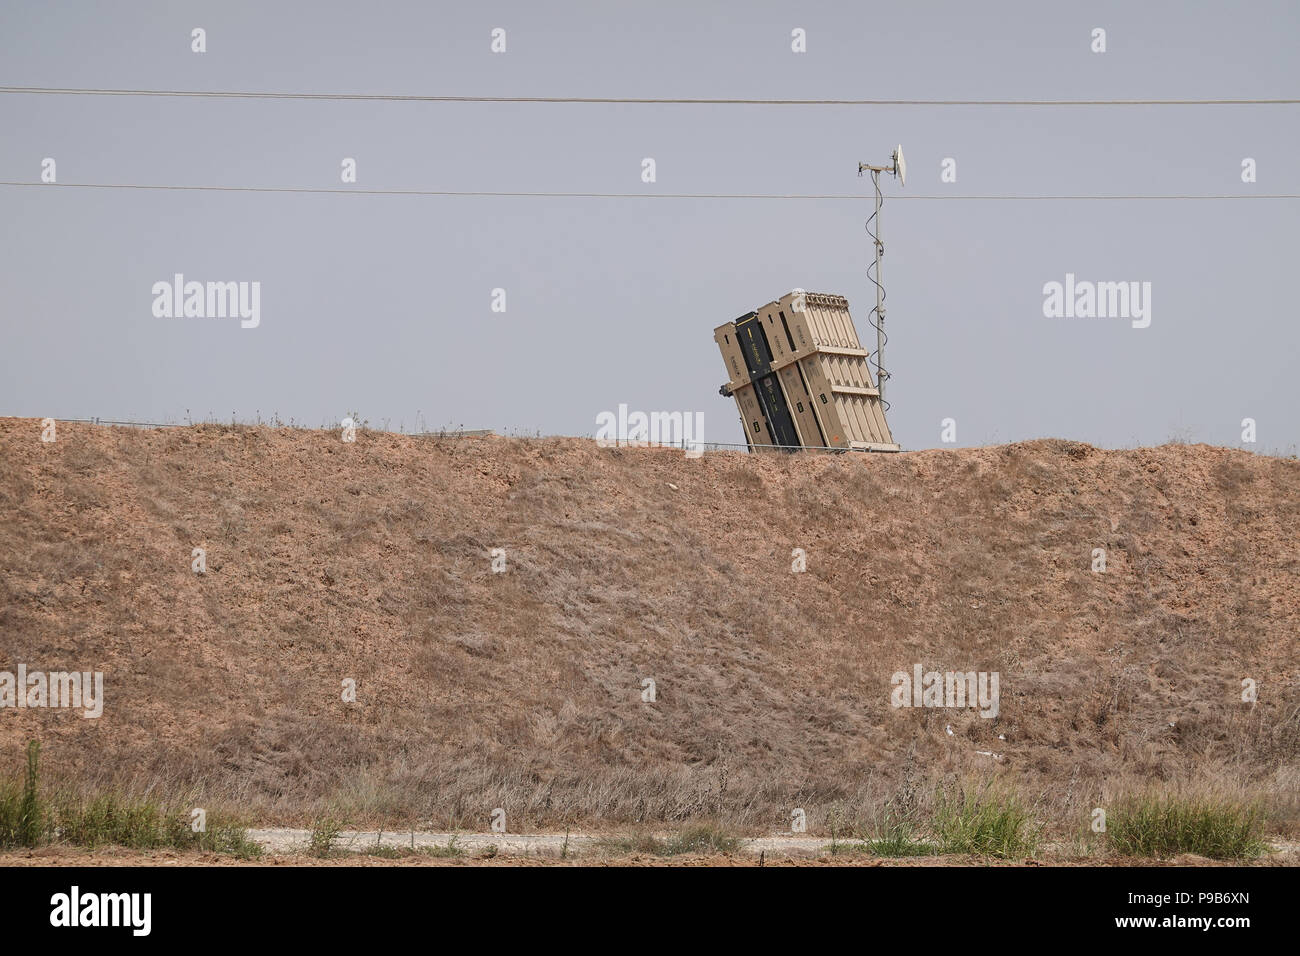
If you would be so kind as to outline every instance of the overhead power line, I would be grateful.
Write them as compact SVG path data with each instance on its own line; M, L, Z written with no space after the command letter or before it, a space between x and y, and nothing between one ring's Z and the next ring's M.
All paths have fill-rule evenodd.
M69 95L220 98L225 99L264 99L449 103L661 105L852 106L1017 107L1150 106L1258 106L1300 105L1300 98L1176 98L1118 99L970 99L738 98L616 97L428 95L265 91L233 91L38 87L0 86L0 94Z
M276 187L115 183L52 183L0 181L0 186L46 189L86 189L305 194L505 198L640 199L795 200L862 200L868 197L861 193L817 194L616 192L431 190L425 189L385 189L354 187ZM1300 200L1300 193L1238 194L1049 194L1045 195L977 194L901 194L891 196L890 200L953 201L1176 201Z

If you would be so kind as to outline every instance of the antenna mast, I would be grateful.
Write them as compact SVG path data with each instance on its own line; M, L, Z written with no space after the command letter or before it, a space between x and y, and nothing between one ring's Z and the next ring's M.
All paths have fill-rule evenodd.
M883 200L879 177L882 172L887 172L897 177L901 185L905 185L905 165L901 145L895 149L890 166L877 166L859 162L858 176L870 170L875 194L875 211L868 221L866 227L874 246L874 277L869 269L868 274L876 288L876 304L872 314L872 322L877 332L876 366L878 391L883 408L888 409L889 405L885 398L885 382L890 376L883 363L883 352L887 337L884 330L885 314L884 301L885 295L882 281L881 262L885 245L880 237L881 227L880 213ZM874 221L876 231L871 230Z

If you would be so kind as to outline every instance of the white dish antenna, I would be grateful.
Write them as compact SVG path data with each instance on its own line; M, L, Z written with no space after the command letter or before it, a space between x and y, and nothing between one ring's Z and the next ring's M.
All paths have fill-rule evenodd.
M906 165L901 144L896 147L896 149L893 154L894 172L898 179L901 186L905 186L905 181Z

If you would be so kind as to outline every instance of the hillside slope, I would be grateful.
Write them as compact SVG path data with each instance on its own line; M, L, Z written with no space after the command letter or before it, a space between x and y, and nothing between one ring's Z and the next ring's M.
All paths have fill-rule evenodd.
M1216 783L1286 802L1300 789L1300 694L1296 662L1300 615L1300 463L1202 445L1107 451L1061 441L890 456L685 456L665 449L600 449L580 439L443 439L363 432L349 445L332 432L211 425L152 431L60 424L57 443L42 444L37 420L0 419L0 670L103 670L106 702L99 720L52 711L0 710L0 767L16 773L24 741L38 736L47 768L75 780L173 788L190 786L278 821L300 820L327 799L365 817L481 827L491 807L507 807L512 829L710 816L778 828L796 805L820 820L834 803L856 812L947 778L1006 774L1065 820L1142 781ZM891 674L924 670L998 671L1002 698L996 720L965 710L890 708ZM1259 682L1259 703L1240 702L1244 677ZM207 574L191 572L192 548L206 548ZM491 549L505 548L506 573L491 573ZM807 573L791 573L793 548L806 550ZM1106 549L1107 573L1091 572L1093 548ZM657 701L642 702L642 679L654 679ZM343 680L356 680L357 702L342 701Z

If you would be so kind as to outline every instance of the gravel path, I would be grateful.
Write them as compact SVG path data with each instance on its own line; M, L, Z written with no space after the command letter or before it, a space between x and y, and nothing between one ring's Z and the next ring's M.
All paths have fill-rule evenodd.
M469 854L485 852L493 845L503 855L558 857L563 853L567 835L560 833L531 834L495 833L466 833L341 831L334 847L353 851L375 846L427 848L446 847L453 840ZM830 842L826 837L789 835L776 837L762 837L744 840L741 847L743 852L781 856L814 857L822 855ZM303 850L310 842L311 830L286 829L254 829L248 831L249 838L259 843L270 853L286 853ZM601 837L584 834L572 834L567 837L569 854L589 852L598 846Z
M495 847L498 855L546 858L572 857L599 853L601 840L609 837L587 834L544 833L538 834L480 833L341 831L334 845L336 849L357 851L376 846L399 848L446 848L454 839L467 856L480 856ZM821 836L787 834L743 839L739 852L772 857L812 859L829 855L830 839ZM268 853L278 855L306 853L312 831L305 829L277 828L248 830L249 838L261 844ZM1300 862L1300 843L1287 840L1275 840L1273 862L1295 865ZM1039 857L1063 859L1073 856L1065 845L1044 844Z

